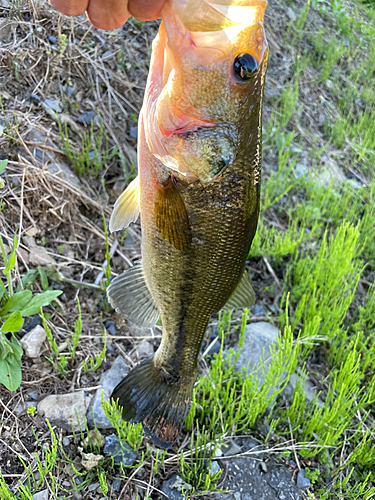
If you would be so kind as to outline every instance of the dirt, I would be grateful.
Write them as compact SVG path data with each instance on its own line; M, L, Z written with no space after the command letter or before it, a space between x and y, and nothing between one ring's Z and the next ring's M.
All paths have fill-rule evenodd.
M48 272L49 286L63 291L57 306L44 308L50 315L48 322L59 346L65 341L77 318L77 295L81 303L83 325L82 338L75 360L69 365L66 376L61 378L44 358L50 353L46 347L40 359L35 362L23 356L22 363L22 385L15 393L9 393L0 384L0 454L1 472L12 490L23 476L24 468L17 455L27 462L32 461L34 452L41 456L41 445L51 442L50 432L41 416L14 412L18 405L28 401L36 404L47 395L82 389L92 393L103 371L109 368L119 353L125 353L130 363L135 362L134 350L141 341L139 332L130 331L125 322L112 310L100 288L75 287L72 282L99 285L105 256L105 240L102 213L108 221L117 193L113 189L117 181L129 182L134 174L132 167L136 157L136 142L134 132L146 82L152 40L156 33L159 22L142 24L131 21L121 28L108 33L92 28L84 15L73 20L58 14L45 3L34 1L27 4L0 8L0 17L13 19L15 23L0 52L0 89L2 101L1 124L4 129L0 139L0 157L8 159L0 218L0 235L11 242L15 229L20 230L21 240L18 258L18 272L21 277L30 270L31 233L36 245L45 248L53 260ZM73 170L63 153L57 153L61 141L58 124L40 103L47 99L59 101L68 124L71 143L78 148L83 133L90 129L78 120L84 112L98 111L108 135L109 148L117 146L120 153L107 162L97 178L80 176L78 186L68 182L59 174L50 172L51 163L65 162ZM268 123L273 107L283 89L290 84L292 55L284 50L285 29L289 22L285 16L285 9L275 2L270 2L266 22L271 55L265 92L264 123ZM274 278L283 281L284 271L282 262L271 272L263 258L253 258L249 264L258 301L276 319L281 290ZM129 229L127 238L110 236L109 251L113 251L111 265L113 274L118 275L140 256L140 226L136 224ZM305 119L315 123L317 145L321 145L324 132L321 115L325 116L330 110L320 106L316 88L308 86L315 76L305 72L300 83L306 114L295 119L302 134ZM81 368L82 361L100 352L103 344L103 326L108 319L116 324L116 337L107 333L107 351L105 360L97 371L83 375ZM63 450L72 459L77 458L80 441L64 430L55 429L59 438L69 437L71 443ZM264 171L269 174L278 159L273 151L264 143ZM133 482L123 498L133 498L136 491L143 492L139 482ZM159 489L163 477L169 477L173 472L173 467L163 470L154 486ZM61 471L60 484L73 488L71 477ZM269 217L282 227L285 223L280 215L269 211ZM94 490L83 498L101 498L101 494ZM34 292L41 292L41 282L38 278L33 285ZM141 471L134 477L147 482L146 472ZM117 498L117 492L110 491L108 498ZM62 41L61 34L66 35L66 49ZM295 3L296 10L301 8L302 3ZM98 132L99 128L96 122L93 131ZM307 35L303 42L308 47Z

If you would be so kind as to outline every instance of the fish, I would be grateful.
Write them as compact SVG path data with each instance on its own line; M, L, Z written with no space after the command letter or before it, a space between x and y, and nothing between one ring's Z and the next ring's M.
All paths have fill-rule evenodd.
M163 336L155 355L134 367L115 388L111 396L122 408L122 416L125 421L141 423L156 445L167 448L175 443L191 404L192 394L197 375L197 361L203 339L210 317L221 310L252 306L255 297L245 265L257 226L260 202L262 101L267 63L268 49L263 21L267 2L263 0L167 0L162 11L162 19L157 36L153 42L150 69L139 119L138 138L138 177L133 180L115 203L109 226L111 231L123 229L141 217L142 243L142 260L112 280L107 292L109 300L118 313L139 327L150 328L161 318Z

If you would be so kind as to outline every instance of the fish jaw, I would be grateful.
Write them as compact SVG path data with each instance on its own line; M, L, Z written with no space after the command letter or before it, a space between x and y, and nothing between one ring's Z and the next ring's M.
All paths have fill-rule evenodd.
M217 179L236 158L242 135L248 135L243 124L248 114L261 98L262 89L260 84L267 57L267 45L262 22L266 2L262 0L239 0L235 1L217 0L210 2L203 0L167 0L162 13L163 20L157 37L154 42L150 76L146 89L143 113L147 125L145 131L148 148L168 169L190 181L199 180L204 186ZM249 82L239 81L234 72L233 64L237 54L250 53L259 68ZM243 12L247 13L243 18L249 25L239 21Z

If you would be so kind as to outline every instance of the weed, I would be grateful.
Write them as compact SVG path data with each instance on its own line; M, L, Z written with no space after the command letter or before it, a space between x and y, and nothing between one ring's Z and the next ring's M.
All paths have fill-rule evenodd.
M106 330L103 326L102 329L104 337L103 349L102 350L99 354L95 354L95 360L92 358L89 359L89 366L86 361L87 360L83 360L82 365L84 372L93 371L97 370L101 365L103 360L104 360L106 354L106 350L107 338Z

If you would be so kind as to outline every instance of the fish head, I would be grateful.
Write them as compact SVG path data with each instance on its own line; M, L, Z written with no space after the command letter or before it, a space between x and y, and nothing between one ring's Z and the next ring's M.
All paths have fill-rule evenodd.
M167 0L162 12L162 21L158 36L154 43L150 72L143 111L146 125L145 134L149 149L166 167L183 176L208 184L218 178L235 160L239 151L250 141L254 119L259 121L268 51L263 22L264 12L267 4L266 0Z

